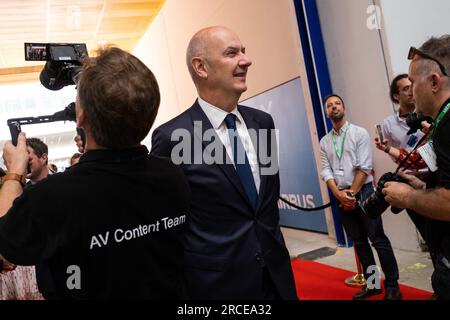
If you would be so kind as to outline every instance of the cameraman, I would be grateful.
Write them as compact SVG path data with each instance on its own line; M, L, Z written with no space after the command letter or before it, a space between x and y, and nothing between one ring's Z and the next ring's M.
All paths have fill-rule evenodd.
M382 192L386 195L385 199L393 206L403 208L409 208L428 218L426 225L428 240L436 250L434 262L435 269L432 278L432 285L438 299L450 299L450 122L450 114L448 110L450 106L450 35L446 35L439 38L432 38L423 44L420 49L411 48L408 58L412 59L409 70L409 77L412 83L412 88L417 110L425 115L431 116L434 120L430 142L424 147L422 156L430 169L430 174L427 180L425 191L425 184L415 177L401 174L409 180L409 185L395 182L387 182Z
M152 72L137 58L117 48L108 48L95 58L85 61L79 82L76 103L77 126L83 128L86 134L86 149L78 164L68 171L50 176L42 181L23 190L28 160L25 133L20 133L16 148L10 141L4 144L4 157L8 170L0 196L0 251L8 261L20 265L32 265L44 261L48 262L58 299L107 299L111 298L146 299L178 299L184 297L183 262L183 231L189 208L188 186L182 172L168 161L150 155L146 147L139 144L148 133L157 113L160 97L158 85Z

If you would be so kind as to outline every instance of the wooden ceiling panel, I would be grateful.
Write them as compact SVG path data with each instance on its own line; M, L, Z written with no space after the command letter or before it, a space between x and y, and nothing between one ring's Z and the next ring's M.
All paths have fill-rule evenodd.
M43 63L37 62L28 62L24 60L24 42L66 42L86 43L90 52L94 52L99 41L114 44L128 51L132 51L148 28L151 22L158 13L164 3L164 0L20 0L0 0L0 84L7 83L37 80L39 74L38 69L42 67Z

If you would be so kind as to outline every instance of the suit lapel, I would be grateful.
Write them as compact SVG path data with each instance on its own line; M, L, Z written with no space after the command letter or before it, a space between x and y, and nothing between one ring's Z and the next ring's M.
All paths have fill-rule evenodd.
M211 123L206 115L201 108L196 100L190 111L194 130L194 134L195 138L201 140L203 145L202 152L203 157L203 150L212 142L204 141L203 136L205 131L209 130L213 130L216 141L220 141L220 138L216 134L214 129ZM225 148L222 144L223 149L224 161L226 156L226 162L221 164L216 164L223 172L228 179L232 184L239 192L248 204L251 208L252 207L248 199L244 189L230 158L229 158ZM194 153L199 151L195 150L194 149Z

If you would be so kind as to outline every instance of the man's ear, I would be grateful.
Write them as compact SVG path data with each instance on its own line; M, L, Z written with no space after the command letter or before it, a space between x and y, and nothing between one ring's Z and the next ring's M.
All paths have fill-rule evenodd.
M433 73L430 77L431 77L430 82L431 80L431 90L435 93L441 89L442 85L443 78L437 73Z
M45 163L48 163L48 154L44 153L43 153L41 157L41 159L43 159Z
M393 94L393 97L396 102L399 103L399 94Z
M198 57L194 57L191 61L192 66L195 72L199 78L205 79L208 77L207 68L203 58Z
M84 109L80 107L77 107L76 110L76 126L80 128L84 128L83 127L86 123L86 115Z

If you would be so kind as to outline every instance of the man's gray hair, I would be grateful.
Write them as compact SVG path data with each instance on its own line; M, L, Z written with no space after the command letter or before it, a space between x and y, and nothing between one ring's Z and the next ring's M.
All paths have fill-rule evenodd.
M426 41L419 49L419 50L428 55L436 59L442 64L446 71L447 75L450 75L450 35L444 35L440 37L433 37ZM419 74L427 74L433 71L438 72L442 74L439 67L437 63L431 60L423 59L423 63L419 66L417 70Z

